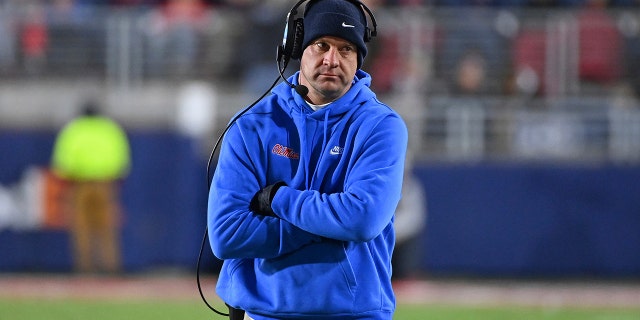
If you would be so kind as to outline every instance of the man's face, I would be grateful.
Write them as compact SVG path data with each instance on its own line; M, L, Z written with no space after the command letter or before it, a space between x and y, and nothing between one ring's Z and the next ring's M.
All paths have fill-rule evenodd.
M339 98L349 90L357 69L357 47L353 44L341 38L330 36L324 36L315 40L304 49L301 59L299 83L310 89L307 97L312 104L323 104L331 102Z

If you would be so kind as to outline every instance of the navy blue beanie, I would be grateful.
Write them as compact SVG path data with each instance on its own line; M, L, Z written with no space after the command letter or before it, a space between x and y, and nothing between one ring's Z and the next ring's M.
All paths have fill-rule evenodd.
M357 47L358 59L358 68L360 68L367 53L367 48L364 41L365 35L366 18L361 8L353 2L346 0L316 0L308 3L305 9L304 18L304 27L303 50L313 41L322 36L333 36L341 38L352 43Z

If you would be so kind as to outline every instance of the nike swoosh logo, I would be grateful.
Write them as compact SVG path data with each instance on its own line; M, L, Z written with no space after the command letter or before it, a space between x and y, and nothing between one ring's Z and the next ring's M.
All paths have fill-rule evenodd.
M354 25L346 24L344 21L342 24L342 27L354 28L355 27Z

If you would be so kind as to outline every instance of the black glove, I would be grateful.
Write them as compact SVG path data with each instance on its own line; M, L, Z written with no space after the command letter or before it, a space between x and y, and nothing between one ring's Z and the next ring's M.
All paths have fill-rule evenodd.
M271 203L278 189L282 186L287 186L283 181L267 186L256 193L251 200L249 207L249 209L257 214L268 216L276 216L271 207Z

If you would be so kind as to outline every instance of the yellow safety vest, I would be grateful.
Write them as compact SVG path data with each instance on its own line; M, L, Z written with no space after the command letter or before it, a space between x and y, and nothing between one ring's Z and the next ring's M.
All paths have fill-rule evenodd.
M130 151L129 142L125 132L115 121L103 116L83 116L73 120L64 127L58 135L55 142L52 161L53 171L61 177L74 180L113 180L121 178L127 175L130 167Z

